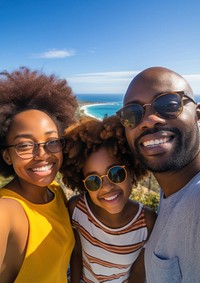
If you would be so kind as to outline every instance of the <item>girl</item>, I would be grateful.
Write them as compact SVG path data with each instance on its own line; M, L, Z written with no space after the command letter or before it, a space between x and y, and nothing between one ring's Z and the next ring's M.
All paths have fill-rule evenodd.
M80 194L73 196L69 201L69 210L72 224L73 224L76 241L75 248L72 255L70 267L71 267L71 283L79 283L82 278L82 282L135 282L139 283L145 281L144 259L143 261L145 244L153 227L156 216L154 212L137 202L130 199L132 187L140 177L145 174L135 162L134 158L131 154L124 135L124 130L117 117L111 117L100 121L94 118L84 117L79 123L69 127L66 131L66 146L63 165L61 170L64 176L63 179L66 185L74 190L78 190Z
M14 177L4 188L0 189L0 279L1 283L60 283L67 282L66 273L70 257L74 244L74 238L65 202L64 194L59 186L52 183L62 163L63 157L62 151L64 144L62 137L64 128L68 127L74 120L73 116L77 106L77 102L65 80L59 80L54 76L47 76L37 72L33 72L26 68L22 68L12 73L1 73L0 82L0 146L1 150L0 165L0 174L5 177Z

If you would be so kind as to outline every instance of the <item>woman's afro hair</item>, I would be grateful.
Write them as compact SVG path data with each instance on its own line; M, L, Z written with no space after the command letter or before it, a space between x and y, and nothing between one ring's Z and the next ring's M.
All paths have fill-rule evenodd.
M41 72L37 71L32 71L26 67L22 67L17 70L10 73L6 71L0 73L0 145L1 151L6 145L6 139L13 117L20 112L30 109L35 109L43 111L53 119L58 128L60 135L62 135L65 128L75 122L75 114L78 107L78 103L75 96L73 94L71 89L68 85L67 80L59 79L53 74L48 76ZM1 155L0 160L0 174L6 177L14 174L13 167L6 164Z
M143 177L147 173L136 162L133 156L126 140L124 129L120 122L119 118L115 116L108 117L101 121L95 118L83 116L78 123L76 123L68 128L65 132L66 144L64 151L64 157L63 164L61 168L61 172L63 175L63 181L65 185L73 190L77 190L82 193L85 189L82 181L84 178L82 171L82 169L87 159L92 153L96 151L100 148L104 146L111 149L114 156L116 157L120 164L126 165L127 168L131 174L132 179L134 184L136 185L137 181Z

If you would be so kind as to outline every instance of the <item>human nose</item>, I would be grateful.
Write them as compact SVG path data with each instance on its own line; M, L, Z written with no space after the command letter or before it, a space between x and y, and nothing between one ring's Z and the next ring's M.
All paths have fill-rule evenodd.
M34 147L35 147L34 150L34 156L36 159L39 158L44 157L49 154L45 147L45 143L37 143L39 144L35 144Z
M109 180L109 179L107 175L103 175L102 177L101 175L102 186L100 187L105 188L109 186L114 184Z
M166 123L166 120L158 115L154 109L151 104L145 104L144 106L143 104L144 112L143 117L141 121L139 126L143 129L144 128L152 128L156 126L157 125L162 125Z

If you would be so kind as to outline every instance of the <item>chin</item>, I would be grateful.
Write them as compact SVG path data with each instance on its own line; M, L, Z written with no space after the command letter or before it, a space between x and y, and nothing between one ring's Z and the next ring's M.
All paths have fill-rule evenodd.
M121 213L123 209L123 208L119 209L106 209L107 212L114 215L117 214Z

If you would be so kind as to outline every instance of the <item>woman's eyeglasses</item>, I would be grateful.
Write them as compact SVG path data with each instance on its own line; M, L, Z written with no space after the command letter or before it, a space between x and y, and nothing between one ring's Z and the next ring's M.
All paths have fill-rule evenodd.
M88 176L83 180L85 188L90 191L96 191L100 189L102 185L102 178L106 176L110 182L116 184L120 184L124 182L126 180L127 176L127 172L125 168L125 166L116 165L108 169L107 174L100 176L96 174L90 175Z
M38 143L30 141L6 146L5 148L14 147L15 151L20 158L25 159L30 159L34 157L38 154L39 146L43 146L44 150L51 153L56 153L61 152L65 145L65 140L60 138L58 139L52 139L45 142Z
M185 96L186 98L192 100L196 105L196 103L190 96L190 95L183 91L179 91L175 92L171 92L163 93L159 95L153 100L151 104L146 104L142 105L138 103L136 103L130 104L122 108L115 113L120 117L120 118L122 125L127 128L134 128L139 124L143 117L145 112L145 107L150 106L152 107L155 112L156 115L162 118L171 119L175 118L180 115L183 109L183 97Z

